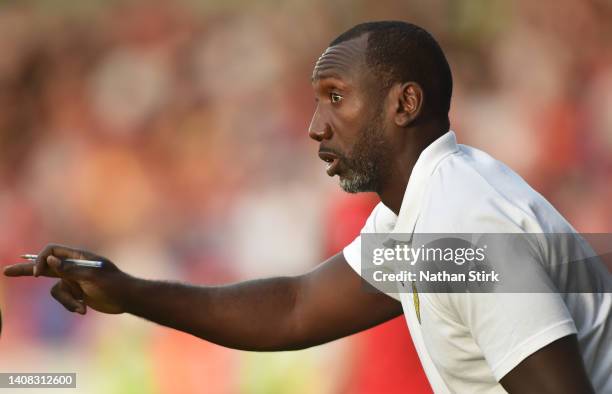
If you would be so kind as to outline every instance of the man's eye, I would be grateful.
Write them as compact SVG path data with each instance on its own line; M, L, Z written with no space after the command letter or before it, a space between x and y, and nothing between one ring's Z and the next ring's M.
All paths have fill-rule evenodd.
M338 103L344 98L340 95L332 92L331 94L330 92L330 99L332 103Z

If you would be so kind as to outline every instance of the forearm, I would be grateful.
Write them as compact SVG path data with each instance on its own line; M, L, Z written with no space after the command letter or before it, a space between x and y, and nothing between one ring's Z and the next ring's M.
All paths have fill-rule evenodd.
M123 291L122 297L125 311L148 320L189 333L209 341L228 347L244 350L261 351L288 350L300 347L297 339L294 310L296 299L297 279L283 277L257 280L222 286L206 287L173 282L153 281L130 277Z

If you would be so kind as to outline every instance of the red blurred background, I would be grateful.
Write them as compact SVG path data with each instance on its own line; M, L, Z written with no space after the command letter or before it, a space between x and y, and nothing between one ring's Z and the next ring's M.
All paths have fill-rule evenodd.
M12 264L21 253L37 253L48 241L79 246L104 254L133 275L208 284L303 272L344 247L358 232L376 201L373 195L346 196L327 175L306 132L314 104L309 78L315 61L335 35L365 20L400 19L420 24L434 34L446 52L456 80L450 121L460 141L483 149L518 171L582 232L609 232L612 226L612 50L612 5L606 0L572 1L347 1L211 1L47 1L3 2L0 6L0 263ZM49 296L50 280L1 278L0 295L5 324L0 342L0 372L78 372L79 393L430 393L401 318L357 336L305 351L271 354L237 352L128 316L107 316L92 312L85 317L70 315Z

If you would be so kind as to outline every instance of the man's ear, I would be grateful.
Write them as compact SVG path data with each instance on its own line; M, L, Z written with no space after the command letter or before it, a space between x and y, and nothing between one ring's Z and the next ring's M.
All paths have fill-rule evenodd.
M396 110L394 116L394 121L397 126L401 127L405 127L411 124L420 115L423 104L423 91L419 84L415 82L405 82L394 86L391 90L391 94L395 97L390 97L396 104Z

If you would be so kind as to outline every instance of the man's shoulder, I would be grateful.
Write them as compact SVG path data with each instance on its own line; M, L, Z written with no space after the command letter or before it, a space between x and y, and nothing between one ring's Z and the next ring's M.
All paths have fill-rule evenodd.
M459 150L446 158L437 166L430 179L421 214L436 227L452 228L453 230L474 232L498 229L505 232L526 231L541 232L543 219L562 220L562 218L547 201L520 176L504 164L478 149L459 144Z

